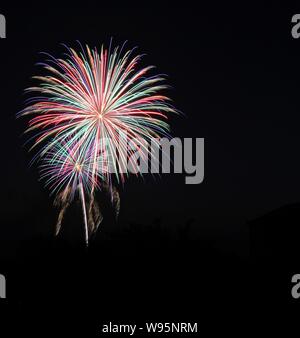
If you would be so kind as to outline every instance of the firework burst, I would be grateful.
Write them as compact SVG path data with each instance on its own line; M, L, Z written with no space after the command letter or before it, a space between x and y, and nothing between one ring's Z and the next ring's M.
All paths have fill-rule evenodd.
M167 122L167 114L175 111L167 97L159 94L166 86L162 83L164 76L147 76L152 66L139 69L138 66L141 56L132 56L132 50L124 53L117 47L112 52L102 47L99 54L96 48L92 50L87 46L78 53L69 47L64 59L56 59L52 57L41 65L47 70L48 75L34 77L40 81L38 86L30 88L26 91L39 94L29 101L29 105L19 114L23 116L32 115L27 132L33 132L34 143L32 147L38 149L35 159L42 160L41 169L41 177L46 179L46 183L52 192L58 194L60 200L70 201L79 187L82 202L85 207L84 197L88 195L93 204L93 191L102 186L107 186L113 197L116 189L112 186L112 174L107 168L114 165L114 175L118 182L124 182L125 176L118 168L127 166L127 160L134 151L127 147L128 141L138 139L147 141L168 134L169 126ZM87 230L88 217L84 214L85 224ZM149 151L141 148L142 156ZM90 203L89 211L93 209Z

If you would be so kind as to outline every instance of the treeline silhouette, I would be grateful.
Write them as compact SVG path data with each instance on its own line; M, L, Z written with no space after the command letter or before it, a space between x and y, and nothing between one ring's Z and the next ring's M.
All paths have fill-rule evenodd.
M212 239L193 239L194 227L201 226L196 219L191 218L182 224L176 224L174 228L165 225L162 217L143 223L120 224L115 221L110 222L114 215L106 216L98 232L91 241L90 247L86 250L82 236L82 222L80 211L76 214L77 207L71 209L65 220L66 224L60 235L56 238L49 234L37 237L20 243L15 257L6 263L9 282L8 294L18 309L16 317L26 328L34 317L36 334L45 326L54 335L58 330L62 334L82 333L86 336L95 336L101 322L105 320L132 320L137 322L152 319L165 321L172 320L196 320L201 324L202 332L212 334L230 323L230 329L234 332L234 321L244 325L254 334L257 330L257 325L261 324L260 332L268 334L274 320L279 321L280 313L278 309L290 302L290 279L292 274L299 272L299 232L300 204L294 204L280 208L241 225L248 227L250 254L248 258L242 258L230 252L220 250ZM265 317L266 310L271 315L272 321ZM251 307L255 308L255 312L251 311L251 317L247 314Z

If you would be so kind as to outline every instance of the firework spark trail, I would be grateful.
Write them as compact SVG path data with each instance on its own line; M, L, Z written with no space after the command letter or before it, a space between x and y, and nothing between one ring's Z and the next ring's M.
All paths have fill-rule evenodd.
M66 187L63 192L58 193L54 201L54 205L61 208L59 212L59 214L57 222L55 228L55 235L58 235L59 231L60 232L62 221L64 217L64 215L70 203L69 200L69 195L70 191L69 187Z
M85 227L91 216L91 211L95 209L93 195L103 182L109 187L113 199L114 194L112 183L112 175L107 169L111 164L114 168L114 175L118 182L125 182L125 174L117 169L127 167L127 159L131 160L131 156L136 151L127 147L128 141L138 139L149 141L159 137L168 135L169 127L167 120L167 114L175 111L167 97L158 93L168 87L162 83L164 76L146 76L153 66L137 69L141 56L132 57L132 50L122 53L118 47L111 51L101 47L100 53L96 49L91 49L87 46L78 53L73 48L68 48L64 59L56 59L50 56L46 63L41 64L49 75L34 77L41 83L37 86L28 88L28 92L39 93L28 101L28 106L18 114L21 116L32 115L27 132L33 132L34 143L31 148L38 148L34 160L42 160L41 171L41 177L47 179L46 183L53 193L59 193L63 188L68 190L68 204L72 199L79 186L84 210ZM90 200L87 218L85 196L89 196ZM146 148L140 150L142 157L150 151ZM119 200L117 200L117 208L119 208Z
M86 205L84 191L82 180L81 181L79 185L80 195L82 204L84 220L85 230L85 238L86 246L88 246L89 233L88 230L88 222L87 218Z

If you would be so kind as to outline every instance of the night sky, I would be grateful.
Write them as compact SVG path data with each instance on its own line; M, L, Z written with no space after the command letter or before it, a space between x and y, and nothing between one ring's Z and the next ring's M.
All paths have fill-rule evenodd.
M98 47L103 43L108 44L111 36L115 45L128 41L127 47L138 47L138 52L146 54L143 62L157 66L157 71L168 75L168 84L172 87L168 92L175 105L185 116L171 116L172 135L178 137L205 137L205 178L202 184L188 186L184 184L184 175L163 175L154 179L149 175L144 180L133 178L120 188L122 202L120 218L120 225L132 222L150 223L156 218L161 218L163 224L173 227L190 219L195 219L192 229L193 236L209 236L216 239L222 237L222 245L234 249L247 238L246 221L285 204L299 201L299 181L300 163L298 157L298 87L300 45L290 34L292 12L276 4L245 7L240 16L236 7L176 6L172 4L126 5L70 6L47 6L47 11L41 3L36 6L27 5L17 11L13 7L2 11L7 17L7 39L2 39L0 59L2 89L1 94L2 129L1 135L2 153L1 177L2 215L1 238L20 239L36 236L42 231L44 221L52 211L52 200L48 198L48 192L38 180L36 167L28 168L31 156L23 146L27 138L21 136L26 126L26 119L16 120L14 115L24 107L25 96L22 90L34 83L30 78L41 70L35 64L44 58L39 53L44 51L60 57L65 50L61 43L77 47L76 40Z
M16 113L23 108L26 97L23 90L34 83L31 77L41 72L36 63L44 59L40 52L47 52L59 58L65 50L61 43L77 48L77 40L92 47L109 43L112 36L114 45L121 45L126 40L128 48L138 47L137 52L146 54L142 62L157 66L157 72L168 75L167 83L172 87L167 91L174 104L184 115L170 117L171 133L174 137L205 138L205 181L198 185L185 185L185 174L174 174L153 178L150 174L143 179L132 177L120 188L121 208L119 221L111 225L109 216L104 220L103 229L97 235L100 239L129 238L147 238L147 225L159 224L171 239L179 239L185 226L189 224L188 239L206 241L221 252L237 255L243 259L249 257L250 245L249 222L279 208L300 202L300 181L299 140L300 40L291 38L292 16L300 11L300 5L288 7L284 2L275 1L270 4L263 1L236 6L222 3L208 5L185 2L177 5L173 2L128 2L122 4L98 1L93 6L85 3L69 6L62 3L57 7L53 3L20 4L16 7L0 7L0 11L7 18L7 39L0 39L1 123L1 203L0 252L3 258L16 256L25 241L52 239L57 212L53 207L49 192L39 180L36 166L28 167L32 155L24 144L27 138L21 135L26 127L26 119L16 119ZM66 229L60 236L72 242L72 227L82 215L74 209L66 220Z

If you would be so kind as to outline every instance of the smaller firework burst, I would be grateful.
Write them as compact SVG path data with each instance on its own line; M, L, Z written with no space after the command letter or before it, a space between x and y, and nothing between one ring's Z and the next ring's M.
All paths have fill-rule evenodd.
M88 244L89 230L94 226L88 224L98 223L93 215L97 214L98 207L91 196L98 185L99 180L95 180L94 170L93 168L95 161L94 154L85 148L81 142L76 143L70 142L68 139L62 142L57 142L54 146L49 149L43 158L40 167L41 179L45 179L47 185L53 194L57 194L55 201L56 205L61 206L61 210L59 216L56 228L56 233L59 232L64 213L77 192L81 200L83 210L85 229L85 236L86 244ZM87 215L86 196L90 198L89 216ZM101 155L96 160L99 164L105 173L104 165L101 162ZM100 181L103 176L97 171Z

